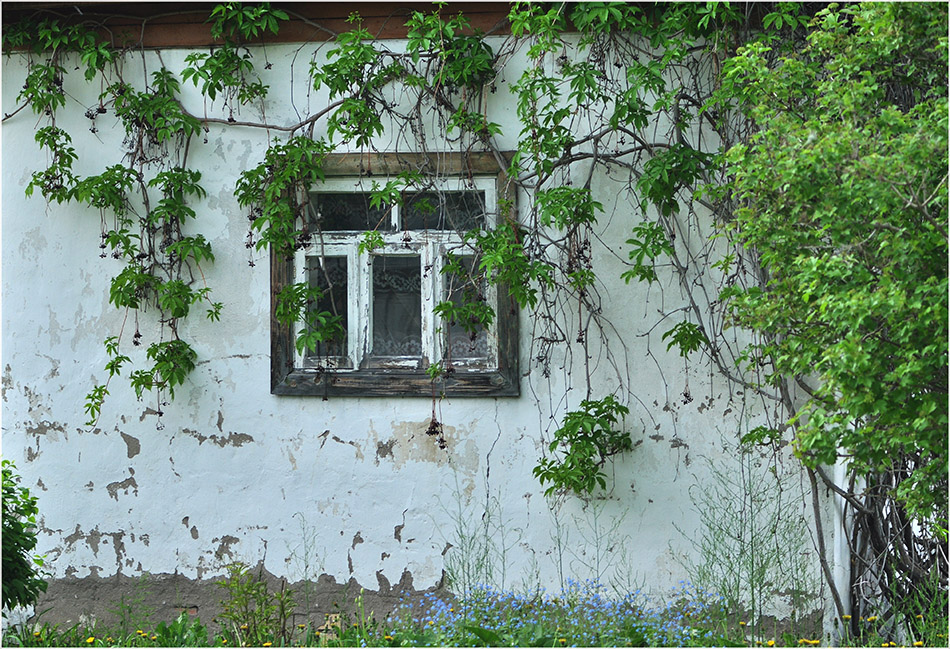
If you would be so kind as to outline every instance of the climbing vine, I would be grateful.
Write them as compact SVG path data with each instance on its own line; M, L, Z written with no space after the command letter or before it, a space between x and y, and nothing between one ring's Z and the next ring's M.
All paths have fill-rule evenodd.
M86 398L90 426L99 419L111 381L131 364L126 345L146 345L146 365L127 374L137 395L154 394L159 412L196 366L197 354L179 325L200 310L212 321L227 315L201 270L215 259L209 240L198 232L206 193L188 151L204 143L211 128L258 128L271 138L261 161L238 175L235 196L249 218L247 248L288 256L318 235L307 222L307 189L324 178L324 159L336 150L375 151L386 136L386 150L488 152L527 198L515 219L510 205L496 228L460 232L477 263L469 267L449 261L445 269L471 288L498 283L530 315L530 380L549 381L560 371L569 389L549 406L565 413L534 472L550 489L588 493L607 486L607 459L632 449L631 429L648 430L650 411L631 391L625 340L606 296L604 257L622 279L656 292L654 322L645 335L650 360L675 349L693 367L701 361L727 379L731 390L759 400L768 423L744 434L744 441L777 448L791 441L811 474L844 497L856 516L854 539L867 578L853 588L869 612L875 597L907 602L928 573L946 590L946 354L946 8L830 7L808 14L799 3L634 5L593 3L512 5L505 33L486 37L447 5L409 14L400 45L375 39L358 15L326 47L303 44L297 52L312 56L304 86L327 101L292 125L268 119L268 90L255 63L271 68L262 38L296 15L266 4L221 4L208 15L215 48L189 54L177 73L136 43L120 48L94 19L77 22L43 12L38 19L4 27L4 52L27 59L27 74L11 119L28 107L40 120L35 140L48 159L26 188L53 203L83 203L101 213L101 253L125 264L109 285L109 302L126 314L120 330L106 338L105 378ZM82 107L94 134L103 115L115 115L125 134L117 159L100 173L79 178L72 136L58 125L57 116L72 107L64 85L70 65L103 89L95 105ZM315 309L321 291L299 282L276 295L274 316L282 323L300 322L296 347L310 350L342 333L338 316ZM474 333L498 317L475 289L461 302L441 302L434 309ZM397 204L405 190L436 187L433 169L419 169L372 188L373 207ZM510 93L519 131L507 134L491 113L499 90ZM629 234L622 251L601 239L604 224L621 220ZM820 466L850 461L850 483L834 484ZM157 334L144 342L139 320L146 309L156 310ZM206 102L202 112L182 100L182 83L190 83ZM157 68L135 83L129 69L136 57ZM936 163L905 164L911 149L930 151ZM359 245L361 254L381 244L381 233L369 230ZM666 401L693 399L687 380ZM434 366L429 371L435 387L449 368ZM516 142L514 157L503 156L502 138ZM601 178L610 178L619 195L602 192ZM574 388L584 393L579 410L570 408ZM838 77L851 79L854 92L842 92ZM900 403L916 408L908 426ZM888 134L882 149L872 133ZM612 393L594 394L612 382Z

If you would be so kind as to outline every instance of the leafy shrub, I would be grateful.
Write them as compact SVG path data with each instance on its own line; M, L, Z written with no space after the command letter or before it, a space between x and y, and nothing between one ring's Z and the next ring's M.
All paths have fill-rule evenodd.
M2 570L3 574L2 587L2 604L4 608L33 605L41 592L46 592L47 582L40 577L39 569L43 564L42 558L31 554L36 545L35 518L38 511L35 498L26 487L19 486L20 478L15 472L15 465L10 461L2 460Z

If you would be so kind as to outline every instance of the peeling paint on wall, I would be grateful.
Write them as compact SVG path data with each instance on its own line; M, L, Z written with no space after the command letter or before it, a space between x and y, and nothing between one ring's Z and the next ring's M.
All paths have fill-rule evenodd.
M127 496L129 489L132 489L135 496L138 496L138 486L134 477L135 471L130 467L128 470L130 474L129 477L123 480L110 483L105 487L111 498L118 501L118 492L122 489Z
M199 445L209 440L214 444L222 448L226 446L240 447L246 444L253 442L254 438L247 434L242 433L230 432L226 437L213 434L209 436L203 435L195 430L187 428L183 428L181 432L198 440Z
M44 154L35 146L32 127L13 123L4 123L5 159L3 205L3 399L4 456L16 460L27 484L37 484L41 517L39 551L53 572L48 601L97 616L131 586L130 574L152 573L165 610L196 610L209 622L220 595L213 582L233 560L260 567L264 574L287 578L302 555L320 572L318 591L344 605L363 585L382 598L443 587L446 564L462 552L458 522L470 523L492 543L503 535L485 522L499 525L512 541L506 555L512 580L533 569L548 586L558 581L556 531L591 514L579 500L565 506L572 514L560 521L530 471L546 450L559 417L583 398L555 379L525 378L520 398L435 399L447 448L426 434L434 404L427 398L336 398L277 397L270 393L270 282L266 252L243 253L247 222L233 195L237 174L263 158L268 134L213 134L211 146L189 150L209 197L196 203L213 248L242 254L221 254L202 270L228 315L220 323L188 322L190 338L200 342L198 367L171 405L150 394L139 400L126 381L113 380L98 429L83 428L85 395L103 376L102 338L122 331L124 315L109 304L107 279L122 266L88 253L100 243L99 219L75 204L50 206L49 228L18 216L42 211L41 203L22 194L32 169L44 165ZM686 576L666 554L689 544L676 535L673 522L687 528L694 522L687 490L693 478L701 479L699 456L721 453L709 436L711 420L727 429L757 416L748 403L700 398L686 405L686 371L678 355L657 361L677 383L668 387L638 358L646 339L630 334L628 369L641 412L631 418L639 446L610 466L611 492L595 505L631 541L616 548L636 548L622 557L644 580L661 589ZM291 85L283 63L293 59L298 46L276 45L267 52L276 65L266 75L273 96L313 103L323 99ZM501 146L516 148L519 128L505 87L485 99L504 121ZM605 308L626 308L649 296L623 284L602 286ZM120 145L121 140L101 142L84 126L75 130L77 150ZM4 59L4 79L20 79L28 72L23 59ZM626 224L615 218L598 237L611 242L624 241ZM274 100L272 119L294 119L291 101ZM145 312L136 326L157 334L163 325ZM182 66L185 51L162 52L169 67ZM705 393L709 378L688 376L697 395ZM14 102L20 84L0 87L6 103ZM521 340L522 367L529 368L530 340ZM124 343L123 351L144 360L146 350ZM46 246L22 245L40 229ZM153 51L142 59L150 71L161 65ZM97 92L77 97L93 106Z
M141 446L138 439L124 433L120 432L122 438L126 444L127 448L127 455L128 459L132 459L141 452Z

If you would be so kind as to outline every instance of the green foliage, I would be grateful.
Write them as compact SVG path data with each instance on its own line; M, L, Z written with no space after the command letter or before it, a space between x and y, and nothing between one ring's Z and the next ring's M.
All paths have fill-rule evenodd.
M452 325L458 324L473 337L480 331L488 329L494 321L496 313L485 297L483 285L484 276L478 272L470 271L459 256L448 254L441 273L446 277L451 290L462 299L457 301L447 300L436 304L433 311L442 318L443 322Z
M633 228L634 237L625 242L633 247L629 252L629 257L633 264L631 269L624 271L621 275L628 284L631 279L651 283L657 280L654 261L664 255L670 255L674 252L672 246L663 228L658 222L643 221Z
M261 625L218 618L223 628L211 638L201 621L184 613L172 622L161 621L149 631L147 625L130 633L98 623L93 627L78 624L65 629L48 623L10 627L3 636L4 646L143 647L247 646L370 647L414 646L422 647L467 646L557 647L568 646L744 646L741 631L729 631L723 628L728 613L710 596L685 588L674 591L666 605L650 609L640 593L609 593L605 586L592 582L572 582L554 594L538 590L523 593L478 586L450 598L433 592L399 603L391 614L383 617L366 610L362 593L354 598L353 614L329 614L325 623L300 623L283 635L279 612ZM257 602L287 596L269 591L262 581L252 578L249 583L239 584L228 578L226 605L236 603L235 612L241 611L240 600L254 601L242 619L259 621ZM252 637L252 627L261 631Z
M377 230L368 230L360 234L360 239L357 246L357 250L360 255L371 252L383 247L385 243L381 232Z
M212 9L209 19L212 23L211 32L213 38L235 41L249 41L262 36L267 32L277 35L279 28L279 21L285 21L290 18L284 11L271 7L270 3L249 4L237 2L230 2L217 5Z
M38 129L35 138L40 147L49 151L50 162L46 170L33 172L31 181L27 186L25 192L27 196L31 196L35 188L40 188L41 193L47 201L55 200L58 204L68 200L72 195L77 180L72 171L72 162L77 159L74 147L70 146L72 140L68 133L54 125Z
M185 203L186 197L190 196L200 200L205 197L206 193L199 183L201 176L199 171L176 167L161 172L148 182L148 186L160 188L162 196L158 203L147 216L148 223L152 225L163 225L173 223L178 226L188 218L195 218L195 211Z
M686 321L681 321L662 335L662 340L671 339L667 346L667 350L677 347L681 356L685 358L692 352L696 351L705 346L709 345L709 341L700 325Z
M101 100L111 97L115 115L121 119L127 135L139 145L136 154L136 162L145 162L151 159L148 147L166 145L179 138L185 140L198 134L201 129L200 121L186 112L176 97L181 87L174 74L165 68L152 72L152 86L143 91L137 91L128 84L120 81L109 86L101 96Z
M65 69L60 65L51 62L47 64L36 64L32 66L28 74L23 88L16 100L26 100L35 113L48 115L66 104L66 97L62 88Z
M239 45L258 38L268 32L278 34L279 22L290 18L284 11L272 8L268 2L255 5L233 2L215 6L209 16L212 38L223 41L222 46L209 53L194 52L185 57L187 66L181 75L184 81L191 80L196 87L201 83L201 93L213 101L220 93L225 96L225 105L231 104L236 98L239 106L266 96L268 87L262 83L254 68L251 52L245 47L242 54L239 50Z
M640 10L637 6L620 2L578 2L571 8L570 21L582 32L589 33L604 33L612 30L623 31L634 27L637 23L636 17Z
M298 322L303 323L295 341L296 350L301 354L305 351L314 352L320 342L340 339L343 334L342 317L326 311L318 311L314 306L322 296L322 292L305 281L286 285L276 296L275 317L279 322L289 327Z
M537 302L537 284L548 286L553 285L553 267L542 259L532 259L528 257L521 242L522 234L514 224L506 222L491 230L477 231L466 234L466 239L474 241L481 254L478 266L480 271L484 272L489 282L507 286L511 297L523 308L527 306L534 307Z
M532 58L538 58L547 52L554 51L562 42L562 34L566 25L563 13L564 7L557 5L545 6L538 3L517 2L513 5L508 17L511 24L512 33L517 37L530 37L533 41L528 51L528 55Z
M330 150L326 143L303 136L296 136L283 143L277 141L267 150L264 161L255 168L242 172L237 183L235 194L240 205L252 208L251 227L262 234L255 248L260 249L269 246L280 254L288 254L294 250L302 233L302 223L298 226L298 220L303 218L302 207L298 203L298 196L317 182L323 180L322 161Z
M644 164L643 173L637 184L643 196L641 206L645 210L648 203L656 206L662 216L667 217L680 211L680 206L677 197L679 190L685 186L695 185L702 177L714 156L694 149L684 144L676 143L667 149L656 154Z
M223 627L231 646L260 646L266 643L279 643L283 646L288 646L293 630L291 623L295 607L293 592L282 583L280 591L272 592L260 577L255 577L247 566L237 563L227 566L228 574L215 583L228 593L222 601L222 611L215 620Z
M114 618L114 627L111 632L119 636L140 636L145 632L141 630L153 626L153 619L156 609L147 602L151 593L150 584L150 574L142 573L136 580L129 594L124 593L107 610Z
M160 390L167 390L170 397L174 398L174 388L183 384L189 373L194 369L197 354L189 344L181 340L171 340L151 344L146 351L147 358L153 362L152 368L134 371L130 376L132 386L140 399L144 391L156 388Z
M205 646L209 644L208 631L200 622L199 618L192 618L187 612L183 612L171 624L161 620L155 627L153 642L158 646L171 647L192 647Z
M552 483L544 492L549 496L560 490L568 490L580 495L589 495L598 488L606 490L606 475L602 470L609 458L633 449L633 443L628 432L623 430L622 419L629 413L629 409L617 401L613 395L608 395L601 400L582 400L579 410L567 412L560 428L556 430L548 450L555 453L555 457L542 457L532 472L541 484ZM621 430L614 430L619 419L621 423Z
M828 8L819 14L802 53L771 65L762 46L748 47L724 70L761 130L748 143L729 152L734 192L741 202L732 231L737 241L756 250L769 277L763 286L724 291L736 322L769 335L772 341L760 351L772 359L779 377L805 377L812 385L812 397L792 420L798 427L796 446L805 462L830 464L843 452L858 473L898 470L909 472L895 495L918 516L946 528L947 332L947 8L942 5L879 5Z
M143 267L135 265L130 265L123 269L112 281L110 289L110 302L119 308L131 308L136 309L140 308L142 298L152 289L156 287L159 281L157 277L145 271Z
M3 459L2 464L2 603L4 609L11 609L17 606L29 606L34 605L41 592L46 592L47 582L40 577L40 569L43 565L43 558L31 555L36 545L36 516L38 512L36 497L31 495L29 489L20 485L20 476L15 473L16 467L12 462Z
M603 212L603 207L601 203L593 199L590 188L579 188L567 186L560 186L537 191L536 200L540 223L544 226L553 226L560 230L566 230L577 225L594 223L597 219L597 212Z
M696 551L693 558L684 558L683 563L691 582L705 591L718 593L728 611L745 611L746 629L757 637L769 637L775 633L774 622L766 614L780 605L792 611L787 623L796 638L819 636L822 629L806 616L820 601L820 574L806 534L807 521L794 509L806 496L794 473L787 473L775 457L745 444L737 446L725 441L724 460L706 460L709 475L691 486L688 494L701 524L698 531L677 529Z
M133 221L124 217L129 210L129 200L128 193L137 183L139 176L134 170L124 165L116 164L105 169L101 174L84 178L76 183L71 197L79 202L86 203L101 210L108 210L120 219L120 223L130 225ZM123 254L129 257L134 257L138 253L137 249L133 252L128 249L130 244L126 237L123 241L126 248ZM119 247L119 239L112 243L113 250Z
M62 85L67 70L64 66L66 56L78 52L80 62L86 66L84 74L86 80L91 81L104 67L115 60L115 52L98 40L96 34L81 24L67 26L54 19L45 19L37 23L29 21L3 29L3 51L8 54L12 49L27 48L35 54L49 56L44 60L31 60L28 75L16 101L25 101L36 114L49 116L66 104L66 95Z
M226 95L226 105L231 98L237 98L239 104L245 104L252 100L266 96L267 88L260 80L247 81L254 73L254 68L249 51L241 55L234 46L224 46L210 54L195 52L187 55L185 61L190 66L181 73L184 81L191 80L196 87L201 81L201 92L213 101L219 93Z
M362 25L358 14L352 14L347 21L358 24L356 28L339 34L336 40L337 47L327 53L328 63L322 65L316 62L311 63L311 76L314 89L318 90L326 85L331 100L349 94L366 84L369 89L377 85L371 83L374 79L369 73L374 69L381 55L372 45L372 35Z
M407 50L415 64L424 56L437 56L438 68L431 83L437 87L445 85L462 87L474 90L491 80L495 76L493 50L486 44L477 30L472 30L470 22L461 13L447 20L441 20L441 8L431 14L415 11L406 22L407 32Z
M532 164L532 171L539 176L545 177L551 173L564 153L573 141L573 136L566 122L572 113L571 108L560 102L562 82L555 77L547 75L542 67L532 67L525 71L517 83L512 85L512 89L517 95L517 113L522 125L518 149ZM519 157L513 165L513 171L518 169Z
M385 102L377 93L391 81L403 75L405 70L401 63L394 61L386 65L382 65L382 55L372 44L372 35L363 28L358 13L350 16L349 21L357 24L357 28L337 35L336 46L327 53L328 62L322 65L315 60L311 65L311 77L314 90L318 90L325 86L328 90L330 100L342 97L327 121L327 138L332 141L335 135L339 135L341 144L352 142L357 147L364 147L370 144L374 136L382 134L384 130L379 104L385 107Z

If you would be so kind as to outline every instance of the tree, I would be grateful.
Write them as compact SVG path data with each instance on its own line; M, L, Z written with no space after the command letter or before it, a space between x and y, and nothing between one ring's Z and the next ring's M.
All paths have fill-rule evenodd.
M766 335L766 342L748 352L752 363L773 363L772 384L790 378L807 396L807 402L789 412L797 453L810 468L846 461L852 484L842 486L855 514L854 541L864 535L873 550L858 558L860 577L877 579L895 603L923 593L929 573L946 588L947 480L947 363L948 293L947 270L947 7L943 4L879 4L826 8L814 18L804 47L770 62L768 38L752 42L725 66L725 89L760 129L746 143L735 147L727 155L737 207L729 235L757 254L764 278L758 286L723 291L737 323Z

